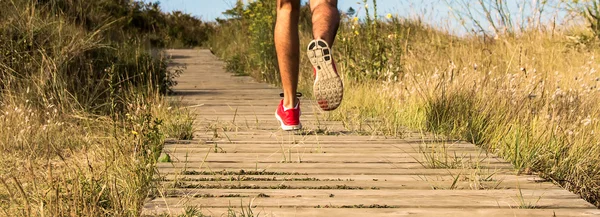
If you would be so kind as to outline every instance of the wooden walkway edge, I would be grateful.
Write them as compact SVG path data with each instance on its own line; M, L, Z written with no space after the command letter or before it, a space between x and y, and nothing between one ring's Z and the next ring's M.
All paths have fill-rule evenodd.
M199 210L205 216L231 216L232 211L238 216L250 212L255 216L525 216L600 216L600 210L576 195L536 176L516 175L510 164L466 142L443 140L430 135L424 136L411 132L402 138L389 138L346 130L341 122L323 120L323 115L310 100L304 98L302 120L306 130L292 133L280 131L274 115L280 90L267 84L257 82L248 77L235 76L223 70L224 64L207 50L170 50L175 63L188 65L186 71L178 78L173 99L180 101L197 113L195 139L188 141L167 141L163 153L170 156L171 162L158 163L157 188L144 204L143 216L169 215L177 216L189 210Z

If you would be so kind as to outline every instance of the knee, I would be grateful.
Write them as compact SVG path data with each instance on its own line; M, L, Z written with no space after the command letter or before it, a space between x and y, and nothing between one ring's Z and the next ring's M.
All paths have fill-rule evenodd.
M300 0L278 0L277 3L277 11L279 12L294 13L298 13L300 9Z

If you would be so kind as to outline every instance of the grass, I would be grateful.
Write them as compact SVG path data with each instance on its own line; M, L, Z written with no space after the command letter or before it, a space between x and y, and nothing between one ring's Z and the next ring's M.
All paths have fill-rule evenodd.
M0 112L0 150L4 159L0 163L0 213L4 216L138 216L152 183L156 163L166 138L191 139L193 117L189 111L167 102L163 97L174 83L177 73L167 67L169 62L163 53L148 46L156 38L142 24L151 9L138 2L124 2L115 0L79 1L50 0L46 1L1 1L0 6L4 11L0 14Z
M228 211L228 216L231 217L251 217L260 216L260 213L255 214L253 208L257 207L252 205L253 200L251 200L248 205L244 205L242 200L241 202L240 200L241 210L242 211L237 211L237 210L233 208L229 208Z
M442 140L438 141L432 140L434 141L427 141L433 144L425 144L418 147L418 152L421 153L421 159L415 157L415 160L425 168L432 169L452 169L467 168L471 168L474 163L470 156L464 155L457 155L456 152L450 154L447 147L452 145L446 144L447 140Z
M186 206L183 213L179 215L176 216L179 217L204 217L207 215L205 215L201 212L201 208L200 208L197 206ZM164 213L157 216L164 217L168 217L173 216L167 213Z
M451 138L469 141L511 162L520 173L537 174L573 191L597 206L600 206L600 154L599 137L600 96L598 68L599 43L593 32L583 26L526 29L493 38L488 35L475 35L455 36L444 30L428 26L417 20L410 20L391 15L386 18L368 16L362 19L344 15L334 50L334 55L345 82L345 98L341 108L330 114L329 119L342 121L346 126L379 134L401 136L407 131L432 132ZM259 22L263 25L271 25L272 3L256 1L246 7L238 6L239 14L234 14L233 19L222 21L208 42L217 55L234 65L228 67L268 82L278 83L276 66L271 59L264 59L275 50L268 42L273 40L270 31L257 31L246 23ZM302 55L300 90L310 97L312 79L310 65L307 59ZM301 42L306 43L311 40L307 19L301 19ZM264 52L260 55L253 55L259 51Z
M243 204L243 202L241 202L241 207L239 208L232 208L231 205L228 209L226 216L231 217L256 217L260 216L260 213L254 213L254 208L250 202L247 206ZM206 215L202 212L202 208L197 206L186 206L183 213L179 215L176 216L179 217L202 217L209 216L211 215ZM165 217L169 217L173 215L165 213L163 214L157 216Z
M240 201L240 207L236 207L230 204L227 210L227 213L221 216L236 217L256 217L261 216L261 212L255 213L256 205L252 205L253 200L250 200L248 205L244 205L244 201ZM194 206L186 206L182 214L177 215L177 217L200 217L211 216L209 215L205 215L202 211L202 207ZM243 198L249 196L233 195L221 195L217 196L211 195L197 195L197 197L236 197ZM266 198L271 197L263 193L259 193L255 198ZM173 216L172 214L164 213L157 216L168 217Z
M412 157L425 168L430 169L447 169L452 182L449 187L444 177L439 177L417 176L421 180L430 183L432 189L437 190L442 189L447 190L466 189L477 190L498 189L503 180L497 180L496 175L497 171L490 171L493 166L486 162L487 156L482 158L482 152L475 157L464 155L459 156L455 153L449 153L447 140L443 139L434 139L432 144L426 144L419 146L419 157ZM467 183L468 187L459 185L463 183ZM457 171L455 174L452 170Z
M541 200L542 196L540 196L536 199L538 200L532 201L526 200L520 187L518 185L518 189L519 193L517 195L518 200L517 201L519 205L518 208L521 209L535 209L542 208L537 205L537 203Z

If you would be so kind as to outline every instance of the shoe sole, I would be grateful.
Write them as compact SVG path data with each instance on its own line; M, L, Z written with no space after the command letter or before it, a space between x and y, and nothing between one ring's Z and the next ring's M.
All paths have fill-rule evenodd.
M282 130L287 131L291 131L300 130L302 129L302 125L301 124L297 125L285 125L283 121L277 113L276 111L275 116L280 123L281 125Z
M316 70L316 78L313 86L314 96L321 109L327 111L335 110L341 104L343 97L343 84L342 80L334 68L333 61L331 54L331 50L325 41L318 39L310 42L307 51L308 57L311 63Z

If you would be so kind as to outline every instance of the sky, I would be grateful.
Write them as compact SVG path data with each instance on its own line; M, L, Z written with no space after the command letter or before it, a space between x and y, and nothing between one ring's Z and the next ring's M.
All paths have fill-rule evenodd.
M455 0L425 0L421 1L407 0L377 0L378 13L381 17L389 13L401 17L420 18L430 25L442 28L455 33L464 33L465 29L461 23L456 17L456 13L452 12L451 8L458 9L459 5L450 5L446 2L459 2ZM237 0L158 0L163 10L167 12L177 10L194 15L205 21L212 21L216 18L224 18L222 12L233 7ZM338 6L339 10L346 11L350 6L359 12L359 17L364 17L364 5L363 0L339 0ZM528 4L541 0L512 0L508 8L514 12L515 17L522 15L530 15L530 10L519 10L520 7L517 2L528 2ZM565 15L554 11L553 7L548 7L545 12L550 16L563 16ZM476 1L470 0L464 0L464 2L469 2L471 6L476 5ZM146 2L153 2L157 0L142 0ZM368 0L368 5L372 5L372 0ZM483 16L474 14L483 20ZM485 28L489 26L484 22Z
M219 17L224 18L221 13L226 10L233 7L237 0L158 0L162 8L166 11L178 10L195 15L207 21L212 20ZM401 9L408 8L403 4L404 0L378 0L378 3L380 10L385 10L390 12L396 9ZM345 11L350 7L357 9L362 7L362 0L339 0L338 8ZM153 2L156 0L143 0L146 2Z

